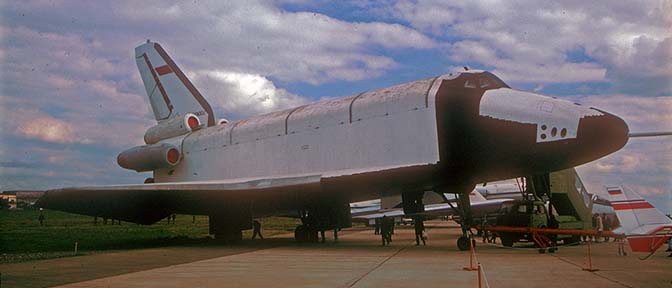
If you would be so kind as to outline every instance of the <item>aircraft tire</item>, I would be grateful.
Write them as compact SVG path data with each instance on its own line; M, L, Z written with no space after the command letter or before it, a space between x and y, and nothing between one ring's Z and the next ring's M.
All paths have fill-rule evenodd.
M510 233L501 233L500 238L503 246L508 247L512 247L515 241L514 240L514 234Z
M468 237L464 236L460 236L457 241L457 245L459 250L462 251L466 251L470 250L470 245L469 241L470 241Z
M309 232L306 226L304 225L300 225L296 227L295 232L295 240L300 243L305 243L309 241Z

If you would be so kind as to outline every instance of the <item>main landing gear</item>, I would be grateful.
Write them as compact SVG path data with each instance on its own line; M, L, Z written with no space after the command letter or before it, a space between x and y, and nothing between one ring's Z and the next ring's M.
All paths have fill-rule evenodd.
M251 210L243 209L235 209L227 207L228 208L209 215L209 234L214 235L216 241L226 243L234 243L242 240L242 230L252 229L252 215Z
M297 226L295 230L295 240L300 243L317 243L318 241L318 232L315 228L308 225L303 224L298 226Z
M299 211L299 215L302 222L295 230L295 241L302 243L315 243L319 242L321 237L321 242L325 243L325 231L335 231L334 240L337 240L338 229L352 227L350 211L350 207L347 201L342 201L336 200L328 204L317 204L304 208Z

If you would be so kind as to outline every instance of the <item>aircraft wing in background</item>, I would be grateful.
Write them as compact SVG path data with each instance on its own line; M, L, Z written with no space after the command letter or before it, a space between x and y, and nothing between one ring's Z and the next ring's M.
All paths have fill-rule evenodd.
M451 202L452 203L441 203L425 205L425 211L421 213L410 215L404 213L403 208L385 209L381 209L377 207L357 208L351 209L352 216L353 220L368 221L384 217L382 216L393 217L397 217L421 215L426 216L451 216L458 215L454 208L456 204ZM492 213L498 212L504 203L508 203L514 201L513 199L499 199L487 200L477 191L470 192L472 214L477 217Z

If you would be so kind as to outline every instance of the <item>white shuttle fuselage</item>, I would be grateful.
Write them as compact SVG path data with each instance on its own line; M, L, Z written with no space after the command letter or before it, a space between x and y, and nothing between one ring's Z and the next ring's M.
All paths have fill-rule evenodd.
M182 140L183 161L177 167L155 171L156 182L169 182L203 180L215 180L259 177L268 178L312 174L337 176L405 167L437 164L440 159L434 96L438 88L436 78L432 78L343 98L325 101L207 128L184 136Z

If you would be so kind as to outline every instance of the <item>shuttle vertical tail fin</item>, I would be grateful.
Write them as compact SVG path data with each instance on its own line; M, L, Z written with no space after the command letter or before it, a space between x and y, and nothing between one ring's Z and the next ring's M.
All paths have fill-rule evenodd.
M147 42L135 48L135 54L136 62L148 96L154 114L157 121L161 122L170 118L188 113L192 113L199 117L201 123L206 123L208 127L215 125L215 120L213 111L210 105L165 51L158 43L147 41Z

